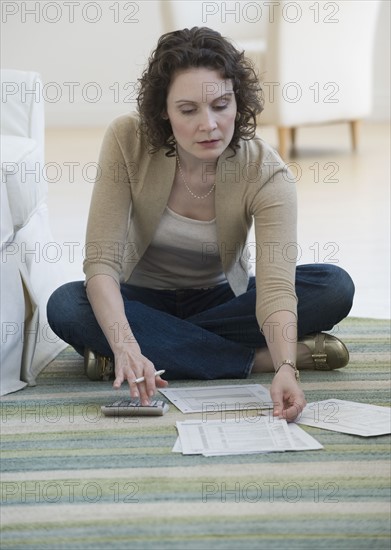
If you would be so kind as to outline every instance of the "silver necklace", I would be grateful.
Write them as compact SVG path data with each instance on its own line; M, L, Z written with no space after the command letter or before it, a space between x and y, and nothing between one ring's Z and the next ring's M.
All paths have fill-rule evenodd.
M200 199L204 199L210 195L213 191L215 187L216 184L214 183L211 188L206 194L202 195L197 195L192 191L188 185L184 176L178 155L176 155L178 166L180 173L186 188L193 198Z

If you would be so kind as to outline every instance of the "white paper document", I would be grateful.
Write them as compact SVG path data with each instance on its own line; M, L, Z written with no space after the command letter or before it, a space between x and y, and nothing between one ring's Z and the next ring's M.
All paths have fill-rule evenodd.
M252 384L250 385L227 385L219 386L160 389L158 390L164 395L183 413L192 413L201 412L207 415L211 419L214 413L228 411L258 409L266 409L273 408L273 403L268 389L259 384Z
M336 399L326 400L307 404L295 422L301 424L328 430L367 437L385 435L391 433L391 409L387 407L378 406Z
M218 420L213 421L192 420L176 423L180 441L175 444L172 452L181 452L185 454L201 454L205 456L215 456L224 455L305 450L316 450L324 447L296 425L289 426L286 421L281 419L258 416L255 421L239 420L232 419L224 421Z

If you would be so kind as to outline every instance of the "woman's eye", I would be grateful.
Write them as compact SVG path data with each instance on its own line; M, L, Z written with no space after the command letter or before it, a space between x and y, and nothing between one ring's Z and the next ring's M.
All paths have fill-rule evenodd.
M215 105L213 108L213 109L218 111L226 109L228 107L228 103L223 103L225 104ZM194 109L184 109L179 112L184 115L190 115L195 113L196 111L195 107Z

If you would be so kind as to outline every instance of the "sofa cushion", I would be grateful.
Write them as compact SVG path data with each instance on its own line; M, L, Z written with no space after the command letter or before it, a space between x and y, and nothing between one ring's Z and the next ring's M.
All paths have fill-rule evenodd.
M9 207L12 218L14 230L16 231L25 225L41 203L45 200L47 193L47 185L41 160L39 148L35 140L25 137L6 135L1 135L1 151L2 155L1 176L2 185L5 183L7 190Z
M12 135L33 138L39 143L43 145L44 141L44 98L42 92L42 82L39 74L32 71L26 71L11 69L3 69L0 71L1 87L0 91L2 110L0 122L0 133L3 135Z
M8 196L7 189L5 182L1 181L0 186L0 201L1 213L0 236L0 240L1 250L3 250L7 244L13 240L14 230L13 226L13 222L8 200Z

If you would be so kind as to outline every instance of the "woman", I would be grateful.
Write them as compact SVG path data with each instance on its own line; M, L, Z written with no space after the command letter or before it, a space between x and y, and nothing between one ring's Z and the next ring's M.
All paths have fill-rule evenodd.
M296 266L292 254L296 241L296 192L291 176L275 151L255 135L257 113L261 113L260 86L250 63L225 39L212 29L195 27L162 35L139 82L138 113L121 116L112 122L105 134L99 160L100 170L94 188L88 223L84 267L86 282L69 283L56 291L48 302L48 319L53 330L85 357L86 373L93 379L105 377L114 362L116 390L127 380L132 397L139 397L144 405L165 381L153 373L164 368L168 379L246 378L251 372L276 372L270 389L274 405L274 415L293 420L307 403L298 381L298 367L329 369L346 366L350 355L341 341L320 331L329 330L349 313L355 288L347 272L332 265ZM246 243L252 222L257 243ZM255 263L256 277L249 275L250 263ZM134 381L144 375L145 383Z

